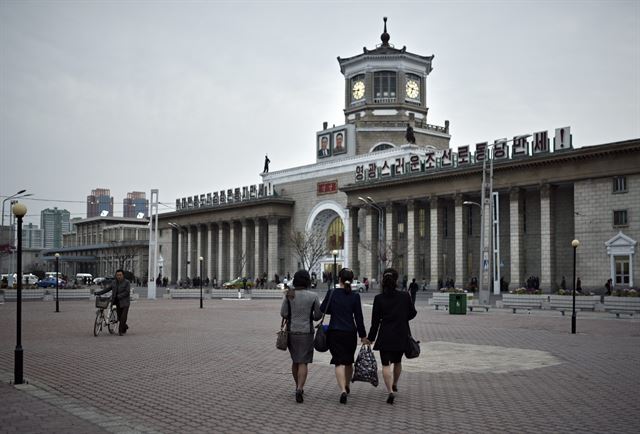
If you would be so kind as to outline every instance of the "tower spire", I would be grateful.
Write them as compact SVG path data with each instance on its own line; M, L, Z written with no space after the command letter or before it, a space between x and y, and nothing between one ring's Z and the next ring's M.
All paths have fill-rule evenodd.
M383 17L384 24L384 28L383 32L381 36L382 46L389 46L390 35L387 32L387 27L386 25L387 21L387 17Z

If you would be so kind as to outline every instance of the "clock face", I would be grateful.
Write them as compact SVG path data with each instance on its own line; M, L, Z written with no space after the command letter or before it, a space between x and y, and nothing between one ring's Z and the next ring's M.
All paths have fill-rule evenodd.
M411 79L407 81L406 86L406 93L409 98L414 99L418 99L420 91L419 85L417 81Z
M365 85L363 81L359 80L353 84L352 91L352 93L354 100L359 100L363 98L365 93Z

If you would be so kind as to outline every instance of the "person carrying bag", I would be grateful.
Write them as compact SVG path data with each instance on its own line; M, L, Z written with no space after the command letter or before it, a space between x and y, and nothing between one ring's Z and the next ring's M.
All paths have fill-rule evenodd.
M308 364L313 362L313 342L314 338L313 329L313 321L319 319L322 315L318 295L309 290L311 278L306 270L300 270L295 273L292 284L293 289L288 290L281 306L282 325L284 325L284 320L287 319L286 324L288 339L287 347L292 358L292 375L296 384L296 402L303 403L304 386L307 378L308 370Z

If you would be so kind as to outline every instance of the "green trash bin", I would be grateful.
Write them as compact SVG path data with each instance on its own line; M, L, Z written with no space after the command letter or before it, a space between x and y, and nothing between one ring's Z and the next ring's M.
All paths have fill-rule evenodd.
M451 293L449 296L449 313L452 314L466 315L467 303L467 297L465 293Z

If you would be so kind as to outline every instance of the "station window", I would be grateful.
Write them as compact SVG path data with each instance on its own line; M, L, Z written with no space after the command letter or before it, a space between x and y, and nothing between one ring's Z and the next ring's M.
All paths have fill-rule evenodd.
M379 103L391 103L396 101L396 73L393 71L381 71L374 73L374 102Z
M624 226L628 225L627 212L627 210L614 210L613 213L613 226Z
M344 248L344 226L341 218L337 217L332 222L329 226L327 232L327 246L328 250L332 250L336 249L340 250Z
M626 176L617 176L613 178L613 193L623 193L627 192L627 189Z

